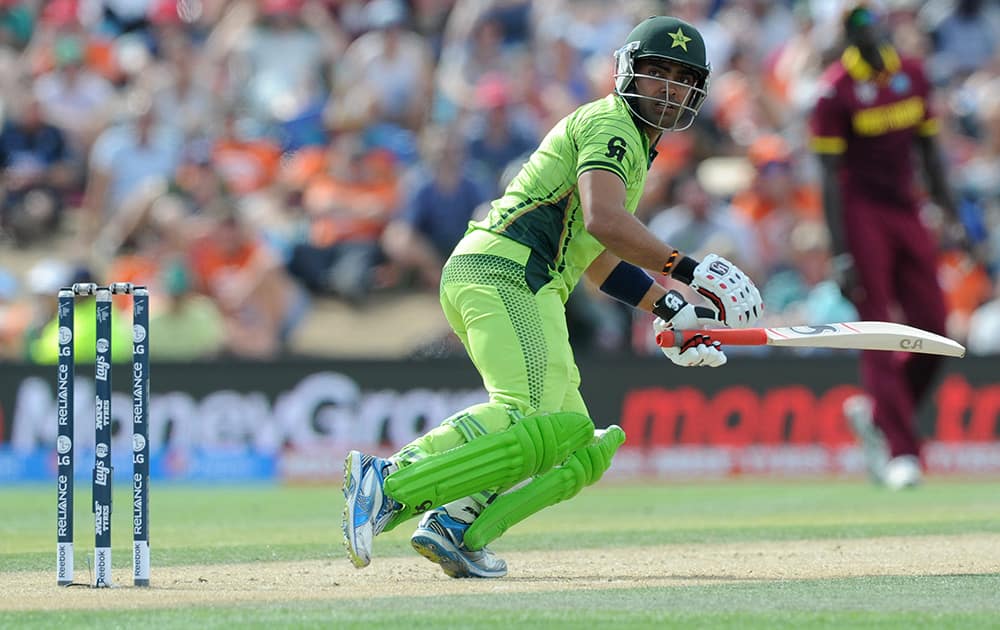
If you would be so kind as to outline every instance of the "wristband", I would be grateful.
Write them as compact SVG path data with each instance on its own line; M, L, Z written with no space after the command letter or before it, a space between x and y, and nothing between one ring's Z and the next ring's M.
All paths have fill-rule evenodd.
M690 284L694 278L694 271L699 262L690 257L681 255L679 251L675 249L671 254L663 267L662 272L664 275L668 275L685 284Z
M680 250L674 249L669 256L667 260L664 264L661 271L662 275L670 275L680 255Z
M642 300L655 281L642 269L624 261L620 261L600 286L601 291L631 306L637 306Z

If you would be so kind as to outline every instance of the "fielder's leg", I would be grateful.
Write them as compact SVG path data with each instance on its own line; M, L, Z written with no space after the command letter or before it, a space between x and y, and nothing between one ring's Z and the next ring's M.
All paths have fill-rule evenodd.
M897 267L896 297L908 324L942 335L946 333L947 308L942 290L936 279L936 261L925 253L934 249L934 242L916 214L896 216L897 226L895 232L900 240L898 255L901 263ZM906 356L901 367L902 376L913 411L907 420L914 436L918 436L915 413L930 392L943 364L943 357L912 353ZM891 490L916 486L921 482L922 474L919 456L920 444L917 440L914 453L904 453L891 459L886 466L885 483Z
M899 245L894 233L899 227L886 218L888 213L882 208L856 204L845 208L844 217L850 249L859 273L859 281L864 290L864 297L856 302L860 319L876 321L892 321L892 314L890 300L898 294L895 277L897 265L895 254ZM919 451L919 443L913 423L914 405L906 382L904 365L895 352L863 351L861 357L861 384L871 396L874 404L873 411L875 425L885 437L892 458L904 455L916 455Z

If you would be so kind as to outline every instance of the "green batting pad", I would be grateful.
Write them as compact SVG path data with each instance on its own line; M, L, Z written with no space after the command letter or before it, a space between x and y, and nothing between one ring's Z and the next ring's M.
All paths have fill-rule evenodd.
M575 496L583 487L596 483L610 466L612 459L618 448L625 440L625 432L615 424L605 431L595 434L590 445L574 452L564 464L546 472L521 488L500 496L483 511L465 533L464 544L469 550L477 550L501 536L507 529L542 509Z
M385 480L384 491L392 498L419 513L486 489L507 488L563 462L569 455L589 442L593 435L593 423L587 416L569 411L525 417L505 431L484 435L458 447L426 457L389 475Z

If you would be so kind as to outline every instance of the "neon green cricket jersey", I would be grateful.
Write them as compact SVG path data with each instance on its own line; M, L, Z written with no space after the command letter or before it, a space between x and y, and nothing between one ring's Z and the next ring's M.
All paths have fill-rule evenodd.
M553 280L561 280L565 287L562 291L564 301L589 265L605 248L585 230L576 181L583 172L595 169L611 171L623 180L627 190L626 209L634 214L643 189L652 157L647 136L639 130L623 100L614 94L583 105L555 125L509 185L501 198L493 202L486 218L470 225L470 230L480 229L503 235L530 248L531 254L526 266L529 285L534 291Z

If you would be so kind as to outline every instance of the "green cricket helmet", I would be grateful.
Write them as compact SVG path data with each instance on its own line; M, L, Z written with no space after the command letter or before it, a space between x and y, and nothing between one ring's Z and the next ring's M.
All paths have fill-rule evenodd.
M655 16L646 19L634 28L627 38L624 46L615 52L616 65L615 74L615 93L623 97L631 112L644 122L658 129L678 131L686 129L691 126L706 97L711 68L707 59L704 41L698 30L687 22L671 16ZM634 70L636 60L653 57L680 64L694 71L696 79L693 85L653 76L636 74ZM666 85L665 95L669 94L671 87L679 88L688 95L682 103L671 102L667 95L663 99L639 94L635 87L635 77L664 81ZM662 107L657 120L652 120L640 113L638 100L653 101Z

